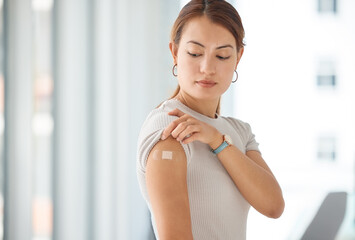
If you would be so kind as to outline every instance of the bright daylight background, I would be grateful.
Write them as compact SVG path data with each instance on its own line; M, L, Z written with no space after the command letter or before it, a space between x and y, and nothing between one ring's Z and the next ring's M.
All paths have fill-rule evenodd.
M165 0L0 0L0 239L23 240L27 239L42 240L57 239L74 240L113 239L132 240L153 239L148 210L140 193L135 172L136 142L140 128L148 112L169 96L177 84L171 73L172 61L168 47L170 29L181 7L187 1ZM248 226L248 240L292 240L301 239L328 193L346 191L345 217L336 236L337 240L355 239L354 163L355 159L355 0L239 0L231 2L241 15L246 33L244 55L238 69L239 79L222 99L222 113L250 122L265 159L281 184L286 202L285 212L278 220L268 219L251 208Z

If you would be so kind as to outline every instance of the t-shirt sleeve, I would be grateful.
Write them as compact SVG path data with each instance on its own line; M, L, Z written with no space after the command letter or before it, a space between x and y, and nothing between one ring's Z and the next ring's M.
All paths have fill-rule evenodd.
M167 112L161 109L154 109L149 115L143 125L140 132L138 140L137 153L137 170L141 171L145 173L147 160L151 150L155 145L155 144L159 142L163 131L171 122L178 117L173 116L169 116ZM187 159L187 164L189 163L190 155L190 149L189 144L184 144L180 143L183 148Z
M239 134L242 140L244 146L245 152L253 150L260 152L259 147L259 143L256 141L255 136L249 124L238 119L233 118L229 117L228 120L228 121L232 123L236 130Z
M246 142L246 151L249 151L254 150L260 152L259 147L259 143L256 141L255 136L251 129L250 125L248 123L244 123L244 124L246 131L246 133L245 131L247 141Z

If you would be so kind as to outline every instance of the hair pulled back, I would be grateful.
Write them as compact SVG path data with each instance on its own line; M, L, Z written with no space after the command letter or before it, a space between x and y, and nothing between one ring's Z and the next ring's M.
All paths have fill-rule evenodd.
M205 16L213 23L221 25L231 32L236 40L237 50L241 49L245 45L243 41L245 35L244 30L241 19L238 13L234 7L225 0L192 0L184 6L180 12L172 28L171 33L171 41L178 45L179 44L184 27L190 20L196 17L200 17Z

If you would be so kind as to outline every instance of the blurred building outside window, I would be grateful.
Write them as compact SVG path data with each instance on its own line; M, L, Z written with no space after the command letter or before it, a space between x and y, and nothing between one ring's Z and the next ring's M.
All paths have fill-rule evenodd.
M317 85L320 89L322 88L335 89L337 84L336 73L335 65L333 61L325 61L323 60L319 62L317 78Z
M318 0L318 11L321 13L334 13L334 15L337 11L337 0Z
M325 161L332 162L336 161L337 154L336 147L336 138L333 136L322 136L318 138L318 146L317 157L319 161Z

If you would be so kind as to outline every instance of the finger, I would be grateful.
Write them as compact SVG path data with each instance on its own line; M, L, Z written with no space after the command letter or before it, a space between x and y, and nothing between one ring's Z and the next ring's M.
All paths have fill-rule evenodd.
M177 138L181 133L182 132L191 125L199 125L199 121L193 118L188 115L186 115L177 120L176 119L177 126L174 127L176 128L171 129L170 135L175 138ZM181 138L180 136L179 140L182 140L184 136L192 132L190 132L186 134ZM168 131L170 130L169 128ZM163 133L166 134L168 133Z
M175 128L171 134L176 140L180 141L186 137L188 135L192 133L197 129L196 125L194 125L189 122L188 122L184 121L186 122L181 123Z
M175 109L167 114L171 115L176 116L178 117L181 117L185 115L185 113L180 110L176 108L177 109Z
M176 139L179 141L181 141L185 139L185 138L189 138L192 134L200 133L201 129L199 125L191 125L187 126L185 130L180 133Z
M183 118L179 118L175 120L170 123L164 130L161 137L162 140L166 139L178 125L182 122L186 121L187 120Z
M188 117L189 119L190 117L189 115L185 115L171 122L164 130L161 137L162 140L166 139L179 124L183 122L188 121Z
M182 142L184 144L188 144L195 141L199 139L200 135L201 134L197 132L192 134L191 134L183 139Z

